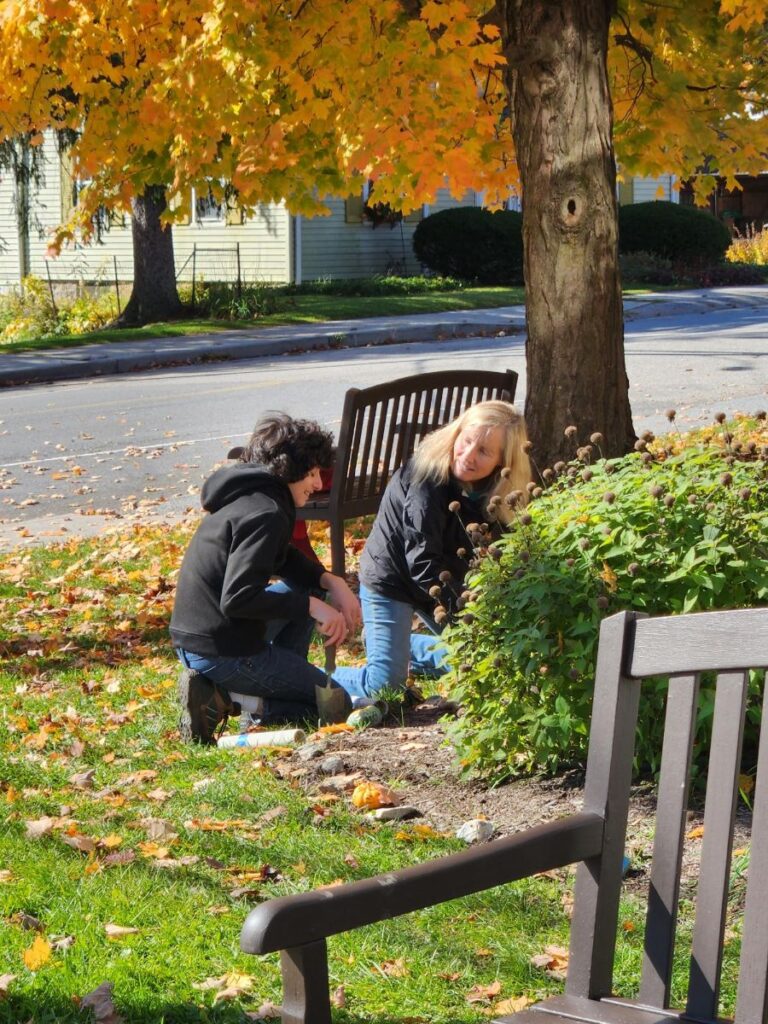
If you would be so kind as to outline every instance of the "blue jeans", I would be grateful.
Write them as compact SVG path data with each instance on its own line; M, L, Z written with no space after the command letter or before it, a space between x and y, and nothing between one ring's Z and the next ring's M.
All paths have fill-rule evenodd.
M366 666L337 668L333 678L353 697L373 697L383 689L404 690L409 672L434 678L448 671L444 663L445 651L437 637L411 632L414 609L410 604L392 599L373 592L361 584L360 595L364 627L367 662Z
M177 648L178 657L186 667L201 672L222 689L265 699L264 723L293 722L317 718L315 685L325 686L326 674L306 660L315 621L308 615L301 620L274 620L268 623L265 636L266 646L255 654L242 657L223 657L199 655ZM271 585L269 589L283 592L300 589L281 581Z

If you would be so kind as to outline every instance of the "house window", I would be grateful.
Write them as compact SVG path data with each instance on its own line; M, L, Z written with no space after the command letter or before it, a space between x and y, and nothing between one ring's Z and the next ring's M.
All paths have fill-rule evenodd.
M216 199L210 189L206 192L195 190L193 209L196 223L216 222L224 220L224 213L225 207L223 202Z
M61 224L66 223L73 211L79 204L81 194L87 186L91 184L92 179L77 178L73 171L71 156L67 150L60 154L60 206ZM126 223L125 214L120 211L108 210L100 205L95 215L94 220L96 224L97 236L103 231L108 231L113 227L124 227Z

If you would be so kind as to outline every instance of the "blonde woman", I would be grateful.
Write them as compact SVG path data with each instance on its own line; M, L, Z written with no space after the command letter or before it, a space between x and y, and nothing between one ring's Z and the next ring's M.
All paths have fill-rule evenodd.
M472 545L465 528L470 523L489 522L493 517L505 524L512 513L503 498L514 490L525 492L530 475L525 422L514 406L500 400L476 404L446 426L425 437L408 463L396 472L389 483L360 561L360 589L367 659L365 666L337 668L333 677L354 698L373 698L383 690L404 690L408 674L432 676L443 674L443 651L433 635L410 633L414 611L432 613L438 600L452 608L468 568Z

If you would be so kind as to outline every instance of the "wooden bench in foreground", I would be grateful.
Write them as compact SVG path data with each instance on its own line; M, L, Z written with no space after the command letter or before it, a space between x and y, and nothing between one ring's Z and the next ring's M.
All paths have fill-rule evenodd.
M604 620L601 629L583 811L467 851L354 883L271 900L251 911L241 932L241 949L253 955L281 951L284 1024L329 1024L330 1016L326 937L561 866L577 863L566 993L499 1020L519 1024L672 1024L682 1020L716 1024L734 821L738 796L743 728L748 696L748 670L768 667L768 609L700 613L651 619L626 611ZM643 679L660 675L670 677L658 790L658 804L645 933L645 949L637 1000L614 999L612 979L637 714ZM701 672L718 672L706 794L704 828L686 1004L670 1010L670 987L693 742ZM739 1024L765 1024L768 1019L768 730L761 732L753 814L752 838L735 1020Z

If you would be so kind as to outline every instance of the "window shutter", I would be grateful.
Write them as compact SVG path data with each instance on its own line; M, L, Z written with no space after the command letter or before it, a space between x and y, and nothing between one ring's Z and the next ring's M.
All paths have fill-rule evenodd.
M349 196L345 201L345 223L362 223L363 219L363 212L364 202L362 193Z
M59 156L60 168L60 215L62 224L68 220L76 204L76 184L73 174L72 160L69 151L62 151Z

